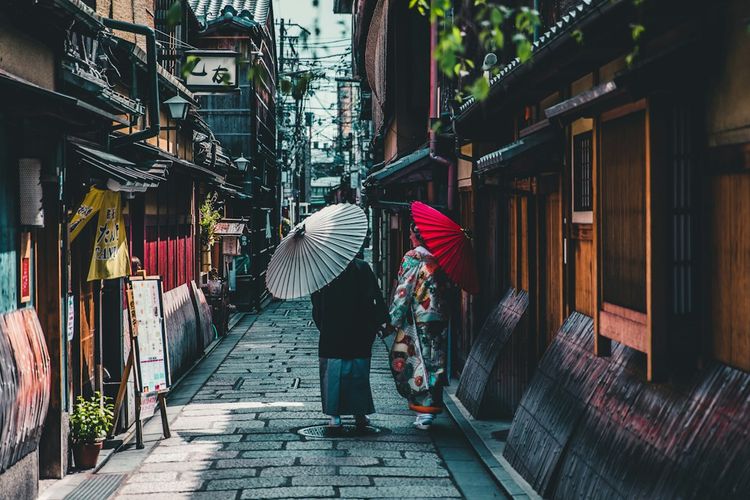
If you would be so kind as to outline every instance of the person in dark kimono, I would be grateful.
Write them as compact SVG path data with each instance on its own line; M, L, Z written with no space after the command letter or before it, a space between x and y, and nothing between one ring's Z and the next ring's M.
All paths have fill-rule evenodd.
M369 422L367 415L375 412L369 378L371 351L376 334L382 325L388 321L388 312L376 278L368 263L356 257L339 277L324 288L312 294L313 319L320 332L319 349L321 396L323 412L331 417L330 426L341 427L341 415L354 415L357 427L365 427Z

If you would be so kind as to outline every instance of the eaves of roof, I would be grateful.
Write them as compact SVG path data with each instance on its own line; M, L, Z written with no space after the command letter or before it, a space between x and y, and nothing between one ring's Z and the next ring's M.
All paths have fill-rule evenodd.
M602 13L624 2L626 0L583 0L540 36L533 44L531 58L523 64L517 57L508 64L496 75L490 79L490 99L499 89L509 87L516 78L529 71L553 52L561 43L571 39L571 33L599 17ZM471 96L460 106L456 118L457 122L467 118L478 106L479 102Z
M501 148L478 159L476 167L477 173L482 175L508 164L515 159L529 152L542 145L554 140L557 132L554 128L549 126L543 129L504 146Z
M413 166L418 167L424 160L429 158L430 153L429 148L422 148L386 165L380 170L371 173L365 181L368 185L385 183L394 180Z
M204 26L231 11L235 17L244 17L260 25L264 25L268 19L271 9L271 0L188 0L188 5L195 14L198 19Z

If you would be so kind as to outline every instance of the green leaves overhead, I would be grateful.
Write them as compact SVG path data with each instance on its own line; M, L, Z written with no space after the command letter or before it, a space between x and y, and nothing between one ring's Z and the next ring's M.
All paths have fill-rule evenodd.
M571 32L571 36L578 44L582 44L583 42L583 33L580 29L576 29Z
M488 4L486 0L474 0L476 24L479 28L478 37L479 43L486 53L501 51L505 44L507 30L512 30L514 34L512 39L516 47L516 55L522 62L531 58L533 46L531 38L541 23L538 11L524 7L513 9L504 5ZM460 27L453 25L440 30L438 42L434 55L440 71L447 76L461 80L468 78L473 74L473 79L465 84L463 90L458 92L456 98L460 100L465 92L479 100L486 99L489 93L489 83L483 74L477 75L474 70L481 65L481 61L476 61L467 55L466 42L466 34ZM409 7L416 10L423 15L429 14L431 22L444 20L452 11L452 0L409 0ZM497 72L497 68L491 68L487 71L493 74Z
M279 80L279 87L282 93L286 95L291 95L295 100L299 101L312 92L311 83L315 80L324 76L323 74L312 71L306 71L287 75Z
M475 80L468 88L468 92L476 99L480 101L484 100L488 97L490 88L488 80L484 77L480 77Z
M183 11L182 8L182 2L179 0L175 0L166 13L166 19L165 19L167 28L171 30L176 26L181 24Z
M192 55L188 55L185 62L182 66L181 72L182 78L186 80L188 75L194 70L197 64L201 61L200 57Z

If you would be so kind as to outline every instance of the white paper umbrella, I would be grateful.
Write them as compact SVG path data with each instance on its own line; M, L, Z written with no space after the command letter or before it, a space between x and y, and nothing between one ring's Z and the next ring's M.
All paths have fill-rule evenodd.
M280 242L273 255L269 264L266 277L266 285L271 294L278 298L289 299L305 296L323 288L343 272L359 251L364 241L368 227L366 215L359 207L349 204L339 204L326 207L315 213L298 225Z

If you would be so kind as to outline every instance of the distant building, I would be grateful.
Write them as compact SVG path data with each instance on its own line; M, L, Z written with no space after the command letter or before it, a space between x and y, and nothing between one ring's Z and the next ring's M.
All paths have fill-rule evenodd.
M341 177L323 177L311 180L311 192L310 205L312 210L314 211L323 207L326 203L325 198L328 193L340 185L341 181Z

